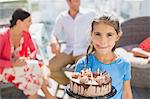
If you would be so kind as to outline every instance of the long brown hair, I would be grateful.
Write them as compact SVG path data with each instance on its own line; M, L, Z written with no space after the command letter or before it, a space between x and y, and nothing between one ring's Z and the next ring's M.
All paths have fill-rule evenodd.
M92 33L94 29L94 25L98 24L102 22L113 27L117 33L117 36L119 34L120 30L120 26L119 21L116 16L112 15L114 14L110 14L108 15L104 15L100 17L93 20L91 27L91 33ZM88 56L89 54L94 52L95 50L94 46L92 45L92 41L87 50L86 59L87 57L87 64L88 62ZM113 52L115 50L117 43L116 41L116 43L112 50Z

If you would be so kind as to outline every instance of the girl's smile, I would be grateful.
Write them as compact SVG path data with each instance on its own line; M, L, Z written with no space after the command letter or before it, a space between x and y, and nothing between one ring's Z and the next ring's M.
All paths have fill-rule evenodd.
M112 52L112 50L116 43L116 40L117 42L119 37L118 35L114 28L112 26L102 22L94 25L94 29L91 36L92 36L92 43L97 52L102 54L106 54Z
M100 46L99 44L95 44L95 46L99 49L105 49L109 47L106 46Z

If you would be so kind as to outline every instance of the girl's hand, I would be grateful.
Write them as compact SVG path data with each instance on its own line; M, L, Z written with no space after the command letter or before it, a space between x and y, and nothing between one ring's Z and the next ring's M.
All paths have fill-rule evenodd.
M51 96L50 99L58 99L54 96Z
M14 67L18 67L27 65L26 64L26 63L25 59L18 59L14 61L12 61L13 68Z
M45 97L45 99L58 99L54 96L50 95L49 97Z

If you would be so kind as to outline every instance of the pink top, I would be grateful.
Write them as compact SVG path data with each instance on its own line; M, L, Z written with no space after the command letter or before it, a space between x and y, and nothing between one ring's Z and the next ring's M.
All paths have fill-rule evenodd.
M139 47L145 51L146 51L150 52L150 37L147 38L143 41L140 43Z
M0 74L2 73L4 68L7 68L12 67L11 58L11 47L10 38L10 34L9 29L4 30L6 31L0 32ZM32 40L31 36L30 36L29 32L23 32L24 41L23 42L21 51L19 52L20 56L24 56L26 57L30 56L31 58L35 58L37 53L37 49L35 45ZM30 53L28 53L28 48L30 51Z
M38 50L35 43L34 42L31 37L30 33L28 32L23 32L24 41L22 45L22 50L18 53L20 53L20 56L29 57L32 59L36 58L36 53L37 55Z

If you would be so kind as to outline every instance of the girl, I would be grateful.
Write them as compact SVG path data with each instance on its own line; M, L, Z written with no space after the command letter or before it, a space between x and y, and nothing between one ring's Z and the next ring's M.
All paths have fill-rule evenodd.
M48 91L44 81L43 80L43 75L41 71L41 65L38 61L34 60L28 60L30 59L34 59L36 56L37 50L34 44L28 31L31 24L31 18L30 13L27 12L21 9L17 9L13 14L10 23L10 28L7 29L0 33L0 81L6 82L7 83L11 83L19 89L24 90L22 91L26 94L25 95L29 96L28 99L37 99L37 91L42 87L43 92L44 92L47 99L53 99L56 98L52 96Z
M107 71L110 75L112 78L112 85L116 88L117 92L116 95L111 98L112 99L132 99L132 94L130 86L130 77L131 79L130 70L130 63L124 59L116 55L114 52L116 44L118 41L121 35L120 30L118 29L120 29L118 20L113 16L104 16L94 20L92 24L91 36L91 40L92 42L89 48L88 47L87 55L77 62L75 71L78 72L79 72L84 68L91 68L92 73L93 72L96 72L98 69L102 71L102 72Z

